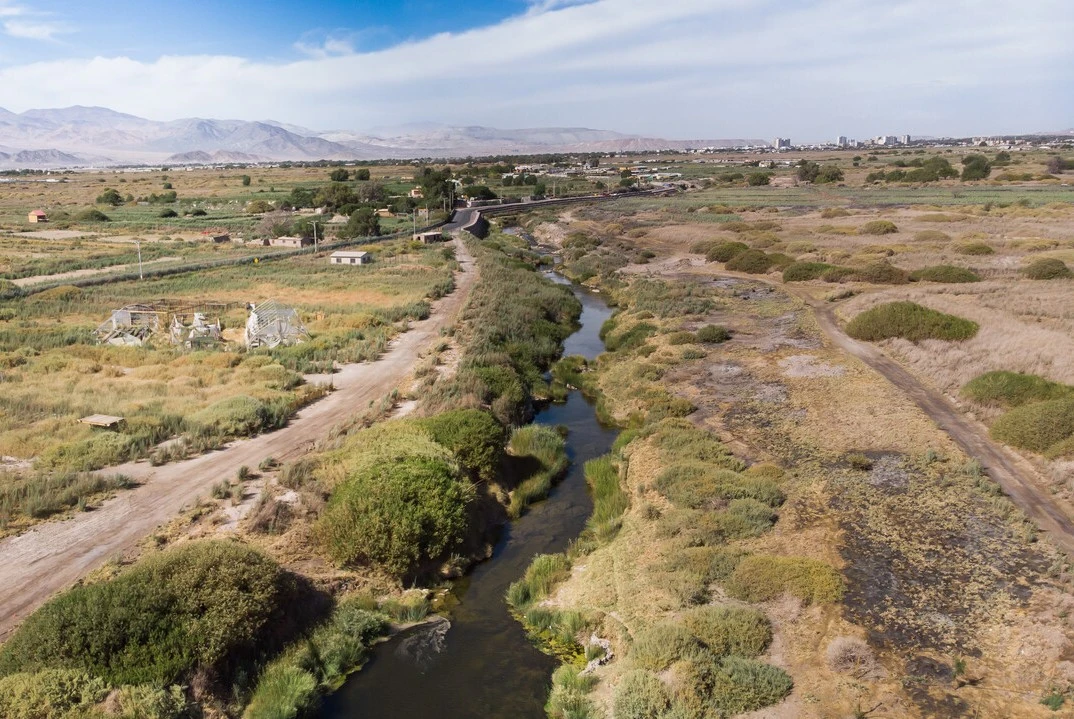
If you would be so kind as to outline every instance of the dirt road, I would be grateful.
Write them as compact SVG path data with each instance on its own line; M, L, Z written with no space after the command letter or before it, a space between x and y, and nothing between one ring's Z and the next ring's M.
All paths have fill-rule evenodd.
M821 328L831 341L845 351L860 359L906 394L970 456L977 460L1017 506L1070 555L1074 555L1074 521L1050 494L1042 481L1036 481L1037 472L1027 461L993 442L983 426L967 418L939 392L925 386L905 369L874 346L850 338L839 326L831 306L807 300L813 308Z
M472 257L463 244L455 240L456 255L463 269L456 276L456 291L435 303L430 317L394 339L383 357L374 363L349 366L331 377L337 391L301 410L288 426L275 432L231 443L224 449L176 463L155 467L144 461L104 470L126 474L144 483L137 488L122 493L95 510L61 521L46 523L26 533L0 541L0 640L38 605L114 555L131 548L160 525L209 492L211 486L222 479L234 477L241 466L255 467L268 455L285 461L303 454L336 425L360 412L395 388L408 376L419 356L440 340L440 331L457 317L477 276Z
M731 277L747 281L762 282L801 299L812 308L823 332L837 346L866 363L907 395L972 458L976 459L1016 505L1063 550L1074 557L1074 509L1052 495L1045 481L1027 460L993 441L984 426L968 418L938 391L923 384L899 364L873 345L854 340L844 333L834 315L834 305L817 299L804 288L794 287L759 276L727 271L715 271L712 265L695 255L677 254L657 263L627 267L623 271L641 275L677 275L697 277Z
M104 268L94 268L77 270L47 275L41 275L19 278L11 281L19 287L25 287L43 283L67 279L76 279L84 277L117 273L138 268L138 263L112 265ZM154 267L164 263L177 261L183 259L176 256L170 256L142 262L142 267Z

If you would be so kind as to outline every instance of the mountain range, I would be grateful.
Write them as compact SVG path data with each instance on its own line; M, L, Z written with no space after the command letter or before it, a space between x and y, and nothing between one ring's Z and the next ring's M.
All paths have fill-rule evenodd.
M322 132L274 121L251 121L190 118L171 121L154 121L100 107L75 106L61 109L34 109L17 114L0 108L0 168L26 168L35 169L133 164L208 164L286 161L439 158L512 154L615 152L766 144L759 140L736 139L714 140L667 140L585 128L540 128L507 130L477 126L456 127L425 123L362 132L343 130Z

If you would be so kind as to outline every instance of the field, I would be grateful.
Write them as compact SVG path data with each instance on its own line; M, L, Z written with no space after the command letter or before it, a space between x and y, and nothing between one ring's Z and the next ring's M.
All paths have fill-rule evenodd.
M877 343L927 384L989 423L1005 410L987 395L964 395L961 387L990 369L1030 373L1046 378L996 386L1033 410L1023 421L1067 420L1071 323L1071 280L1028 280L1021 270L1039 257L1074 260L1073 206L1065 188L973 187L862 190L831 187L708 189L664 201L647 199L520 219L540 242L563 249L564 271L612 294L621 312L606 327L607 354L578 377L606 414L627 427L616 459L630 503L612 539L583 538L542 605L567 615L581 614L611 646L615 658L580 688L558 673L552 712L584 705L588 716L611 716L642 696L677 712L695 674L713 671L691 646L707 643L690 623L696 608L735 606L743 598L762 610L773 638L745 654L785 670L795 682L789 697L763 716L1050 716L1047 706L1067 701L1066 648L1074 637L1060 607L1074 601L1065 556L1041 537L982 470L898 388L826 339L813 312L832 307L844 323L887 303L908 301L955 317L914 312L895 318L895 332L917 332L910 316L938 324L950 339L886 339ZM785 501L762 515L775 525L730 535L723 479L672 473L677 463L689 462L697 444L659 441L661 428L682 417L734 454L735 470L775 478ZM773 259L759 275L730 271L704 254L727 242L738 242ZM1061 508L1070 486L1069 454L1051 459L1029 453L1024 457L1054 481L1038 490ZM912 271L941 265L971 269L983 281L952 283L910 281ZM824 279L784 283L781 270L792 260L842 269ZM813 600L824 566L837 569L843 596ZM703 342L701 329L716 325L731 331L727 343ZM862 229L878 220L895 224L894 233L874 235ZM752 694L778 700L776 679ZM746 558L751 558L748 575L736 576Z
M317 382L330 382L334 366L375 359L408 319L426 316L429 302L451 290L453 260L439 248L423 248L401 241L370 247L376 262L359 268L332 266L322 257L305 256L286 261L225 268L137 282L123 282L87 288L62 287L3 303L0 339L4 387L0 425L0 455L4 456L5 526L12 528L66 508L27 488L48 473L84 472L147 456L161 441L181 435L183 441L156 455L163 461L215 446L226 439L279 427L297 408L323 394ZM163 300L212 312L222 321L226 342L217 349L191 351L173 346L162 336L144 347L98 346L93 332L117 307ZM312 339L297 346L247 352L241 343L248 305L274 299L296 308ZM126 417L126 427L118 433L103 432L77 422L77 418L98 413Z

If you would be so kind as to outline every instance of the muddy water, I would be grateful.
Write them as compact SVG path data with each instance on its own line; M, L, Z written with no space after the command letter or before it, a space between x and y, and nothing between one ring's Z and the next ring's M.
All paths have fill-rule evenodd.
M543 709L555 660L539 652L528 640L520 625L510 616L503 597L509 584L521 577L535 554L563 551L581 531L592 508L583 474L583 462L608 452L617 433L598 422L593 408L576 390L564 404L548 406L534 420L539 424L568 426L571 470L546 501L533 505L525 516L506 527L491 559L478 566L456 589L461 599L449 622L416 628L379 647L371 661L326 702L320 714L321 719L469 719L473 718L538 719L545 716ZM581 328L565 342L565 353L593 358L603 350L598 330L612 312L599 296L574 289L583 305Z

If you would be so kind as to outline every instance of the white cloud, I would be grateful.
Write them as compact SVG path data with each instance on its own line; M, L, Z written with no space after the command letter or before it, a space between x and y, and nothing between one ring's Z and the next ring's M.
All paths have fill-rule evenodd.
M27 20L14 19L3 21L3 32L12 37L37 40L52 40L56 35L67 31L65 26L56 23Z
M585 125L667 136L692 137L859 134L901 131L923 133L1035 130L1074 123L1074 65L1069 37L1074 34L1074 19L1065 0L1023 0L1014 14L1006 0L890 0L883 5L865 0L806 0L792 4L775 0L602 0L580 3L553 0L534 3L526 13L489 27L434 36L371 52L358 51L352 37L333 35L303 39L306 58L277 64L227 56L164 56L149 63L116 56L61 60L0 68L0 107L101 105L162 120L195 115L254 119L268 117L307 126L357 128L422 120L507 126Z

